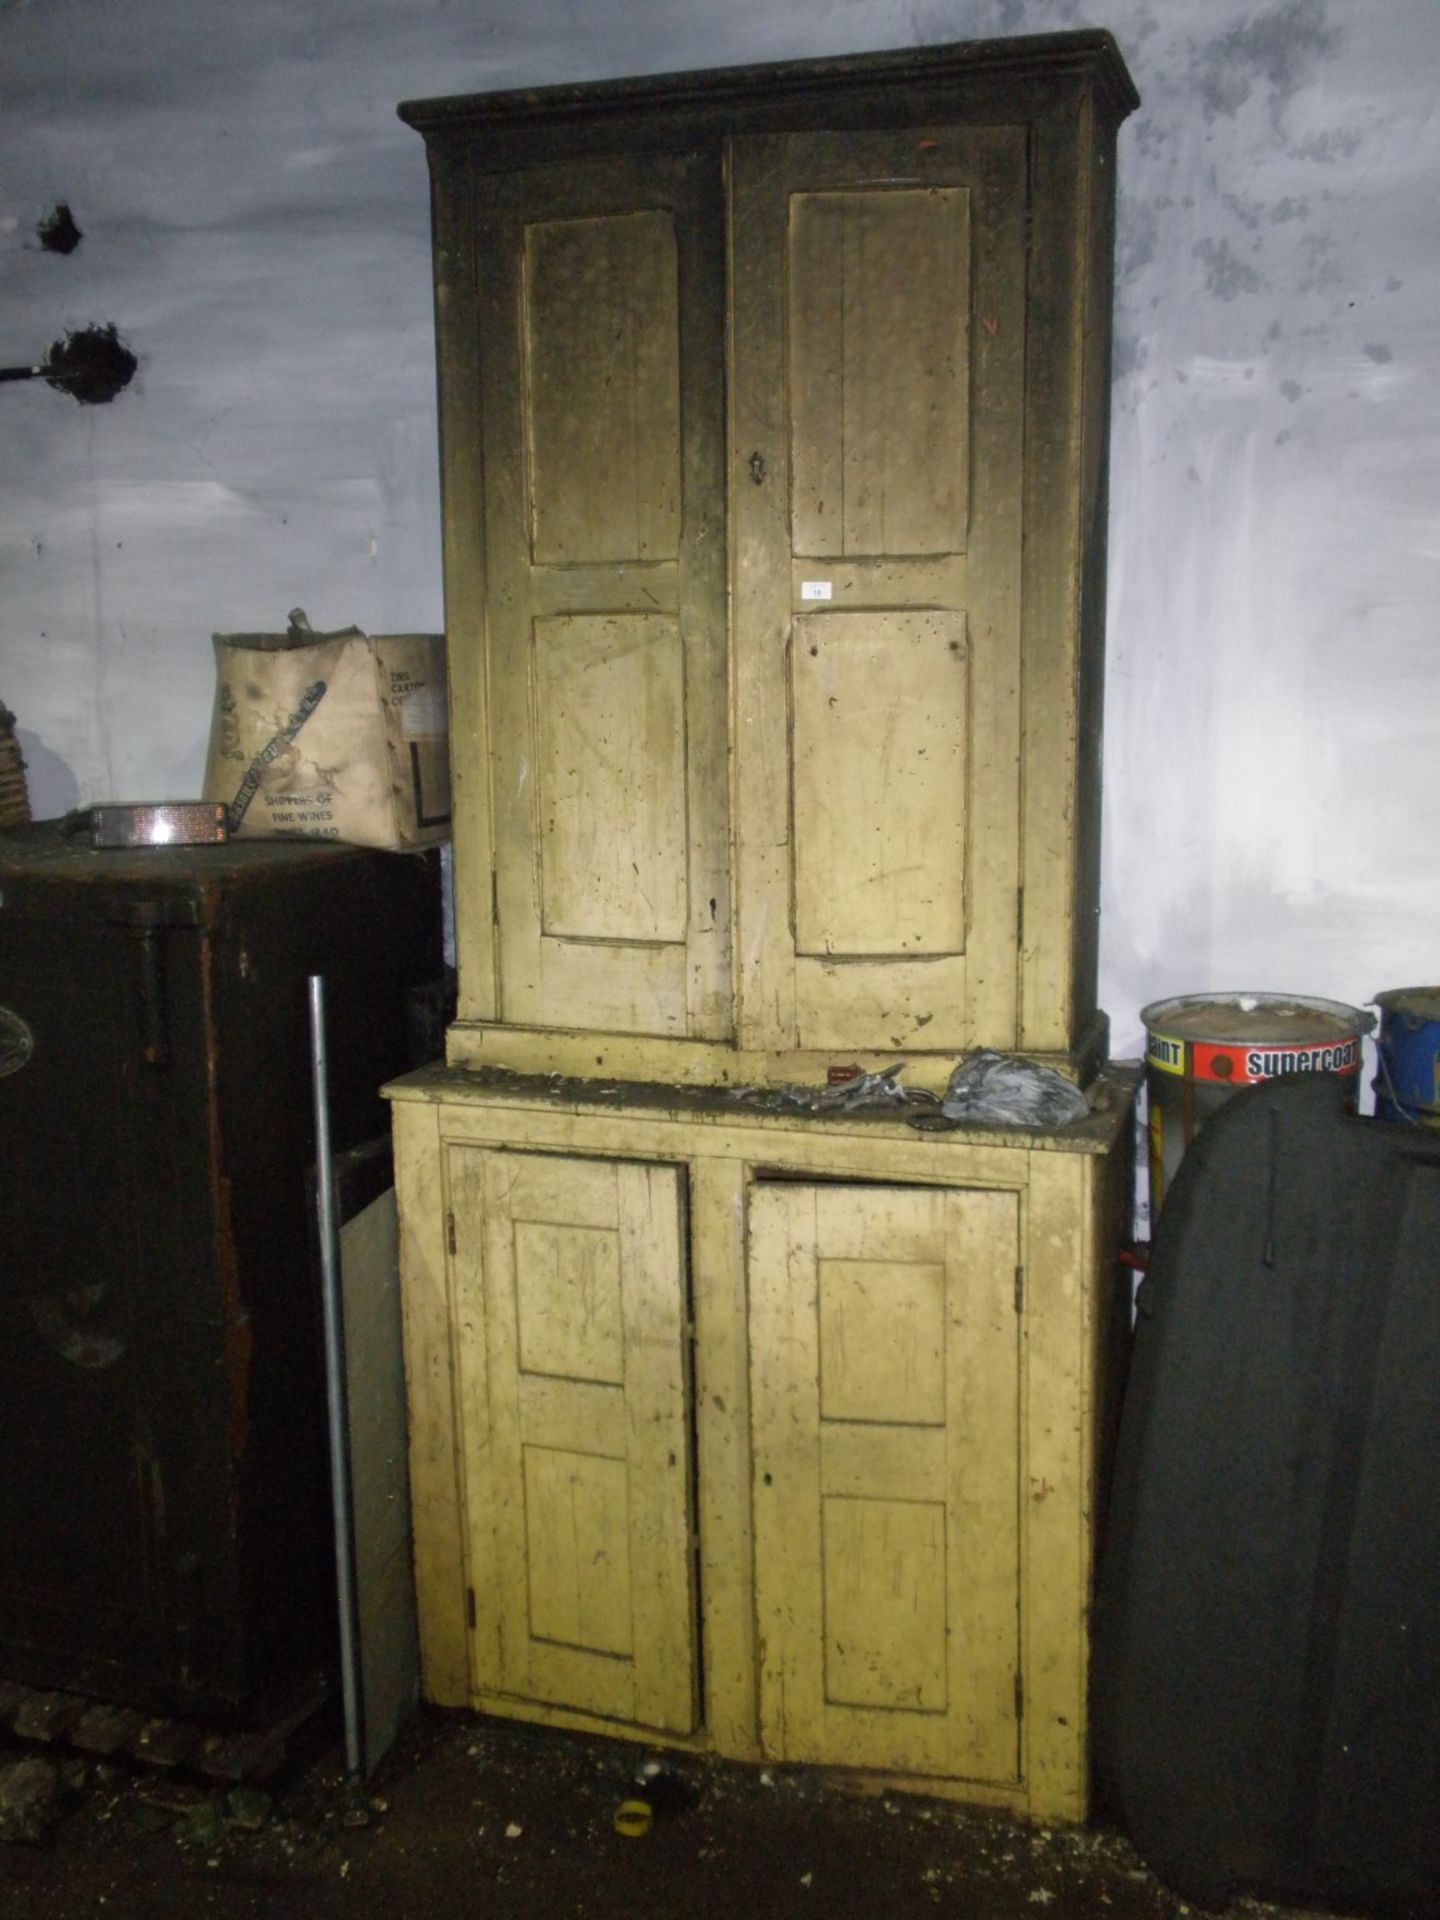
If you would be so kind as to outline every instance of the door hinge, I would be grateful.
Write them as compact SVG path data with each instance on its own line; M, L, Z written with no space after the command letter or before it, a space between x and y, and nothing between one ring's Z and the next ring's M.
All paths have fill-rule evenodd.
M492 911L492 923L498 927L500 921L499 895L498 884L498 868L492 867L491 881Z
M1019 886L1016 893L1016 911L1015 934L1017 950L1023 957L1024 941L1024 886Z
M1017 1316L1023 1312L1024 1298L1024 1267L1017 1265L1014 1272L1014 1306Z
M468 1628L473 1632L477 1624L477 1614L475 1592L472 1585L466 1589L466 1611Z
M446 1216L446 1235L449 1254L453 1256L457 1254L457 1235L455 1214L451 1209Z
M1023 1681L1018 1668L1014 1677L1014 1710L1017 1721L1023 1718L1024 1706L1024 1692Z

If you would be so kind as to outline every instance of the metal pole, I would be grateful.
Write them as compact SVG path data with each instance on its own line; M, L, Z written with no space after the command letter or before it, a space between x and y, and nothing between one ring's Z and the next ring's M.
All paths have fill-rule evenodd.
M347 1769L354 1778L361 1774L360 1703L357 1620L354 1575L348 1421L338 1230L336 1216L329 1110L324 978L313 974L308 981L315 1122L317 1197L324 1321L326 1373L342 1688Z

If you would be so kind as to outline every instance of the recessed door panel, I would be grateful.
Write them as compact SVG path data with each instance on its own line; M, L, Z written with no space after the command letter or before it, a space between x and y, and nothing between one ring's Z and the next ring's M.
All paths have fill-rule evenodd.
M673 220L664 210L532 222L526 229L523 298L532 552L541 565L674 559L680 535L680 421L676 243Z
M524 1450L525 1542L529 1583L529 1631L534 1640L627 1659L633 1655L632 1580L629 1551L628 1479L624 1460L530 1444Z
M947 1655L946 1513L941 1502L831 1496L822 1500L823 1582L825 1597L824 1696L833 1706L943 1715L947 1706Z
M954 613L876 611L797 616L792 657L795 946L798 956L836 958L964 955L968 750L967 669L963 617Z
M668 945L684 951L687 917L687 858L683 649L676 620L656 615L564 616L535 623L534 695L538 758L541 865L541 924L545 938Z
M965 188L919 187L793 194L790 203L789 335L794 541L796 551L809 556L925 555L964 552L968 533L970 260L969 195Z

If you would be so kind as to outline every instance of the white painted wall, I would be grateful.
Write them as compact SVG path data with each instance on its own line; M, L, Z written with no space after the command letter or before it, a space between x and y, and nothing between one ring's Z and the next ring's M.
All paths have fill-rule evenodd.
M1433 768L1440 695L1440 386L1435 362L1440 285L1440 5L1428 0L1107 0L1090 12L1067 0L272 0L0 0L0 365L37 359L65 329L112 320L142 358L137 383L109 408L84 408L37 382L0 387L0 699L18 712L37 813L101 797L152 798L198 791L210 718L212 629L274 628L299 603L318 625L414 630L442 623L424 148L392 113L401 97L1088 25L1115 31L1145 100L1122 131L1101 982L1119 1054L1141 1050L1140 1006L1161 995L1238 987L1321 993L1350 1001L1440 976L1440 785ZM87 236L68 259L40 249L34 224L63 199Z

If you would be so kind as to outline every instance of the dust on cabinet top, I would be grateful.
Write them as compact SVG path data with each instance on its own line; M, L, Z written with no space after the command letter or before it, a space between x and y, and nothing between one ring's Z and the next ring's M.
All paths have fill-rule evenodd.
M962 1121L935 1132L911 1124L915 1115L935 1114L938 1108L858 1108L808 1112L786 1102L777 1089L583 1079L553 1074L524 1074L503 1069L432 1065L390 1082L381 1092L392 1101L458 1106L506 1106L633 1119L681 1119L725 1129L732 1127L786 1133L816 1129L830 1136L851 1131L911 1139L919 1150L988 1147L1107 1155L1130 1123L1140 1074L1136 1063L1111 1063L1087 1088L1091 1112L1064 1128L1024 1127L1000 1123Z

